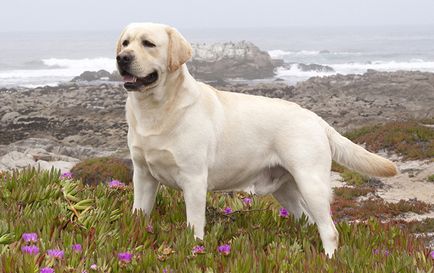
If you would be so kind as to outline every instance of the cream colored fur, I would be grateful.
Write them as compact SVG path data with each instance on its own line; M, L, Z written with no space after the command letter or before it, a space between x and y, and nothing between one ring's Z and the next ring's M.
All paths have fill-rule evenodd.
M236 191L251 187L259 194L273 194L280 203L297 217L305 213L317 224L326 254L332 255L338 245L338 235L330 214L330 202L332 195L330 184L330 171L332 159L349 167L368 174L390 176L396 173L396 166L388 160L368 152L339 134L318 116L294 103L283 100L219 91L208 85L196 81L189 73L184 63L191 57L191 46L173 27L150 23L130 24L121 35L117 48L117 54L129 51L135 58L130 73L142 78L156 69L160 75L157 82L137 92L129 92L126 104L126 115L129 126L128 143L134 167L134 201L133 210L141 210L148 215L152 210L159 184L170 186L183 191L186 205L187 221L194 229L196 238L204 238L206 191ZM155 48L142 47L142 39L148 39L156 44ZM129 41L128 46L121 46L124 39Z

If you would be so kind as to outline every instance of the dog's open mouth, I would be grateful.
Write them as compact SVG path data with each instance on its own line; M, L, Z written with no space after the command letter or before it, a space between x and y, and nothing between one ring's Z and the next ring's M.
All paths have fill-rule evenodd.
M147 77L142 77L142 78L134 76L128 73L124 72L123 76L124 86L127 90L131 90L134 91L140 89L140 88L148 86L154 83L158 80L158 73L159 72L155 71L145 76Z

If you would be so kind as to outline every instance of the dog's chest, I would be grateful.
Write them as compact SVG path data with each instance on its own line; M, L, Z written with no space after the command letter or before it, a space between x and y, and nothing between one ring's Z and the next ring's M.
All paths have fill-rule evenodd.
M131 152L132 158L135 162L143 167L147 168L150 174L159 182L164 185L172 187L179 188L179 186L175 178L177 173L179 173L179 167L176 159L174 153L170 149L153 147L149 145L145 145L141 147L133 145L131 148Z

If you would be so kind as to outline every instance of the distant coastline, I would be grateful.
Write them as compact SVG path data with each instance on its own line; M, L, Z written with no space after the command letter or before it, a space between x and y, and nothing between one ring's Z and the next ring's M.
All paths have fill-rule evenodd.
M314 76L327 76L335 74L363 74L369 69L381 71L396 71L401 70L434 72L434 28L427 26L401 26L399 27L299 27L261 28L181 29L190 42L198 44L233 41L238 42L244 40L249 41L268 53L274 59L284 59L284 66L277 68L275 78L281 78L291 85ZM119 30L113 31L30 32L4 33L0 36L0 86L4 87L21 86L34 87L48 85L54 86L60 82L66 82L85 71L97 71L102 69L111 72L115 70L114 53L115 42L119 34ZM333 71L305 70L299 67L312 64L331 67Z

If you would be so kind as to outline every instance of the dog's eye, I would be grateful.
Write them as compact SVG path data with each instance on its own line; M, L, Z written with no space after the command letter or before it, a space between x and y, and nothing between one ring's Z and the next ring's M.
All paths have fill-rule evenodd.
M143 40L142 44L146 47L156 47L156 45L151 42L147 40Z
M128 46L129 42L128 40L124 40L122 44L124 47Z

